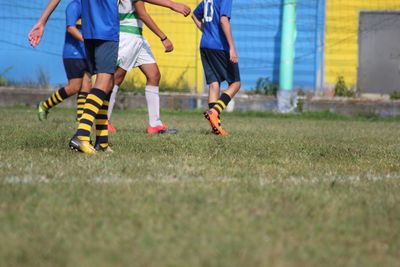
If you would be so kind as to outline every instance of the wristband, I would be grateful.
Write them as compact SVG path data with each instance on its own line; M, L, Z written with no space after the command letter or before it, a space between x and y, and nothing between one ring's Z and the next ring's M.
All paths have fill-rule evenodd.
M161 41L162 42L168 39L168 37L166 35L164 38L160 39Z

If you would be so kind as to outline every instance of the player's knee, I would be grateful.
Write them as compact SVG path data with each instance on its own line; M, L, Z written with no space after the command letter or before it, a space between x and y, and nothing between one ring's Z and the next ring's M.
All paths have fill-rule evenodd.
M148 84L157 85L159 84L161 77L161 76L160 72L157 72L153 73L147 76L147 80Z
M220 87L218 83L213 83L209 85L209 90L211 91L215 91L220 89Z
M81 85L79 84L69 84L67 88L65 88L69 94L70 95L76 94L76 93L80 91L81 87Z

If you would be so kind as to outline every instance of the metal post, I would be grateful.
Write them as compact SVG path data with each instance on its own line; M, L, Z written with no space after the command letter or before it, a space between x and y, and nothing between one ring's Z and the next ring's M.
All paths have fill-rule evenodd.
M294 65L295 50L296 30L296 0L284 0L283 15L282 30L281 51L280 74L280 79L278 97L278 108L280 112L284 113L291 112L297 103L293 103L293 87Z

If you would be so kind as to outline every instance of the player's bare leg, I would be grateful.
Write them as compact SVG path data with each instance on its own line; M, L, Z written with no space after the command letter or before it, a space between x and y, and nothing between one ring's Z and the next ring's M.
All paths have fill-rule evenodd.
M220 83L216 82L214 82L209 85L208 103L216 103L220 96Z
M160 118L160 109L159 86L161 75L158 66L155 62L151 64L144 64L139 67L142 72L146 77L146 84L145 93L148 111L149 120L149 124L147 128L147 133L152 134L176 134L178 130L170 128L163 124Z
M117 129L115 128L111 122L111 118L112 114L116 101L117 94L120 86L124 80L127 73L128 72L120 67L118 67L115 72L114 75L114 85L110 98L108 112L108 127L108 131L111 133L116 133Z
M211 125L213 128L213 133L216 134L227 135L226 131L221 127L220 118L220 114L226 107L231 100L237 93L240 89L240 81L236 82L230 83L228 89L226 89L213 105L205 114L205 116L209 121ZM216 99L215 98L215 95L213 93L212 100Z
M225 133L224 129L221 126L221 122L219 114L216 115L212 114L212 110L211 110L217 102L220 96L220 83L218 82L214 82L209 85L208 104L209 110L205 112L204 113L205 118L210 122L210 125L212 129L212 133L216 135L220 135L222 131L223 136Z
M107 117L108 101L106 100L107 96L111 91L114 83L114 79L113 74L107 73L98 73L94 87L91 89L86 101L84 108L84 112L80 121L77 132L70 141L69 145L72 149L86 153L92 154L96 153L96 149L90 144L90 134L92 130L92 125L95 120L96 127L105 125L106 128ZM96 145L98 151L101 151L112 152L108 145L108 130L103 128L101 129L96 129ZM105 119L99 118L105 115ZM105 121L105 124L102 122Z
M81 89L83 79L81 78L74 78L76 79L71 79L68 81L68 85L65 85L67 86L61 88L55 92L45 101L41 101L38 105L37 107L38 117L40 121L46 120L50 109L55 106L59 104L69 97L79 92Z
M229 87L223 92L227 94L232 98L237 94L241 87L241 82L235 82L229 85Z

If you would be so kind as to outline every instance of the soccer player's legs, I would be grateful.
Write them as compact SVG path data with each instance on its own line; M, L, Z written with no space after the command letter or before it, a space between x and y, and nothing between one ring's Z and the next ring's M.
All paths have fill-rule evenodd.
M209 85L208 102L209 109L210 108L212 108L218 100L220 96L220 83L217 81L213 82L212 81Z
M151 130L158 127L162 127L162 122L160 118L160 109L159 88L159 84L161 76L158 66L154 63L150 64L144 64L139 66L140 69L145 76L146 77L146 81L145 94L147 105L149 119L148 132L151 132Z
M90 39L84 41L87 49L88 57L92 74L97 74L95 85L90 91L86 99L86 102L83 109L83 113L79 123L78 130L71 140L69 145L73 149L86 153L94 153L96 152L94 148L90 143L90 136L92 127L96 118L99 126L106 124L102 119L98 117L99 111L103 111L107 112L108 104L106 99L113 87L113 79L118 53L118 42L110 41L106 41ZM95 143L99 144L99 149L103 151L108 151L108 130L106 133L99 131L95 138L100 141Z
M120 86L124 80L127 73L127 71L121 67L117 67L117 68L114 74L114 86L111 93L109 101L108 111L107 114L108 126L108 131L111 133L116 133L117 129L115 128L111 122L111 119L113 111L116 101L116 99L119 89Z
M220 97L220 84L223 79L222 79L218 70L220 67L215 60L214 55L215 50L205 49L201 49L201 57L204 71L207 84L209 84L209 93L208 102L209 110L204 112L204 116L209 122L212 129L212 133L218 135L225 135L227 134L221 125L220 117L220 113L215 110L214 108L218 102Z
M229 87L223 92L227 94L232 98L237 94L240 89L241 85L241 83L239 67L238 63L233 63L229 61L228 63L225 80L229 83Z
M215 104L211 108L209 113L215 113L214 111L218 112L219 126L221 126L220 117L221 112L225 109L231 100L237 93L240 89L240 78L238 64L236 63L232 63L229 61L227 66L226 73L224 72L220 75L225 75L224 81L225 80L228 82L229 86L221 95ZM223 132L218 132L222 135L227 135L226 131L225 134Z
M50 96L47 100L43 101L38 104L38 116L39 120L43 121L43 120L47 119L47 115L50 109L64 101L66 99L80 91L84 74L87 68L84 60L80 59L64 59L64 65L68 80L68 85L59 89Z
M159 85L161 77L160 71L156 62L153 54L151 50L150 46L145 39L142 46L140 49L137 60L135 63L135 67L139 67L142 72L146 78L146 83L145 94L147 105L148 110L149 124L146 130L148 134L176 134L178 129L169 128L164 124L162 122L160 118L160 108Z
M110 132L116 132L116 129L112 126L111 122L111 118L112 114L115 104L118 91L120 86L124 80L127 72L131 70L134 67L137 60L140 49L143 44L143 39L139 38L134 35L125 33L120 33L120 39L118 53L117 68L114 75L114 84L111 95L109 103L108 114L108 123Z
M116 99L119 89L120 86L123 82L127 73L128 72L124 69L120 67L117 67L117 68L114 75L114 86L112 90L112 94L111 95L109 108L108 113L108 119L111 120L112 113L115 105Z

